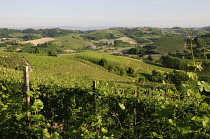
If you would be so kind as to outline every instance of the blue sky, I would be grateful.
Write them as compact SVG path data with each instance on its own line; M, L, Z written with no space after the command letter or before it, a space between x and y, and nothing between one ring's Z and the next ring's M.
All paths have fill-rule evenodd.
M134 27L141 27L145 26L156 27L172 27L176 26L185 27L195 27L210 26L210 10L209 6L210 4L210 0L0 0L0 27L29 27L52 26L56 27L61 26L111 26Z

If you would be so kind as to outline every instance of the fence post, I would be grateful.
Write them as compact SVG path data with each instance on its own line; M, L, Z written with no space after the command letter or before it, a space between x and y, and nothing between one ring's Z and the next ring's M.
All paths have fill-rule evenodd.
M30 115L31 114L29 110L30 106L30 96L28 95L27 94L28 91L30 91L29 80L29 68L30 67L26 66L24 68L24 91L25 105L25 110L27 113L27 115Z
M93 91L95 91L97 86L96 85L96 80L93 80Z
M97 105L96 98L97 100L96 95L96 89L97 85L96 84L96 80L94 80L92 81L93 85L92 88L93 86L94 98L94 103L95 113L97 110Z
M136 125L137 123L137 116L136 118L137 114L137 105L135 101L134 104L133 115L133 119L134 133L135 138L137 135ZM135 89L134 94L134 96L137 97L137 91ZM137 99L138 99L139 98L137 98Z
M94 80L92 81L93 85L92 87L94 94L93 92L94 98L94 105L93 103L95 112L96 117L98 117L97 114L98 116L97 109L97 102L96 89L97 87L96 80ZM95 133L96 131L99 137L100 131L99 133L98 127L94 127Z

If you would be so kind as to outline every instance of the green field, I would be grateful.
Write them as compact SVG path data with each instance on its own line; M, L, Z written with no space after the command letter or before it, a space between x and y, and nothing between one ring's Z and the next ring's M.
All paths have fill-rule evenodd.
M152 45L156 46L156 48L157 46L156 51L162 54L168 54L169 52L174 53L178 52L177 51L181 52L187 49L185 48L186 38L182 37L174 37L172 38L167 38L161 39L151 44Z
M160 71L170 71L171 69L164 68L162 67L156 66L149 64L146 63L140 60L130 58L121 56L116 56L100 53L94 53L88 52L90 53L86 53L74 54L72 55L78 56L91 57L89 58L101 59L103 58L120 66L124 68L126 68L130 67L134 68L135 71L140 71L142 73L151 74L152 70L155 69L159 70Z
M61 46L65 48L66 49L76 50L80 48L80 49L90 45L92 44L91 42L87 40L83 40L79 35L67 35L69 36L55 37L53 38L56 40L55 43L56 44L59 46Z
M84 85L82 86L90 85L92 80L109 81L122 84L122 85L126 85L130 87L136 86L132 83L138 81L138 78L134 77L125 76L121 76L113 72L109 72L108 70L101 66L96 64L88 60L94 59L96 60L105 59L114 65L126 70L131 66L135 72L135 76L144 76L144 74L151 75L153 68L161 72L167 72L173 70L145 63L139 60L128 58L129 57L116 56L100 53L87 52L85 53L78 53L65 55L58 57L53 57L37 55L32 54L8 53L3 53L0 55L14 55L18 57L24 57L33 70L30 74L32 81L45 82L53 82L53 84L57 84L69 86L77 84ZM18 64L18 59L13 59L17 62L12 65L11 66L10 59L8 59L8 68L12 68L14 69L20 66L23 66L21 58Z

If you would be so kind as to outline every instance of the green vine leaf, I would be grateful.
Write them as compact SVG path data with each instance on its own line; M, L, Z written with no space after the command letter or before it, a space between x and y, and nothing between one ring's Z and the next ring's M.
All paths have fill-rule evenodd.
M25 115L21 114L17 117L18 122L19 121L25 117Z
M202 120L202 124L204 128L210 128L210 122L209 117L205 116L204 116L200 119Z
M118 104L122 110L125 110L125 108L124 104L120 103Z
M210 92L210 85L207 83L203 81L197 83L199 87L199 90L202 92L204 89L206 92Z
M101 130L103 133L107 133L109 131L107 129L103 128L101 128Z
M52 139L59 139L60 137L59 133L55 132L53 132L52 135Z
M27 91L26 93L27 95L32 97L33 96L33 92L31 91Z
M162 139L164 137L160 135L155 132L152 132L152 133L155 138Z
M33 110L38 111L39 111L44 108L44 104L43 103L40 99L36 99L34 103L31 107Z
M1 88L3 91L7 90L7 88L3 86L1 86Z

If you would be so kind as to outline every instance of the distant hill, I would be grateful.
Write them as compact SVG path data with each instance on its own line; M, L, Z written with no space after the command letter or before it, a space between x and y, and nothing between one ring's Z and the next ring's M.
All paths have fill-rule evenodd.
M208 27L202 27L201 29L208 31L210 31L210 26L206 26Z
M83 31L96 30L102 30L112 28L111 26L60 26L59 28L63 29L72 30L79 30Z

